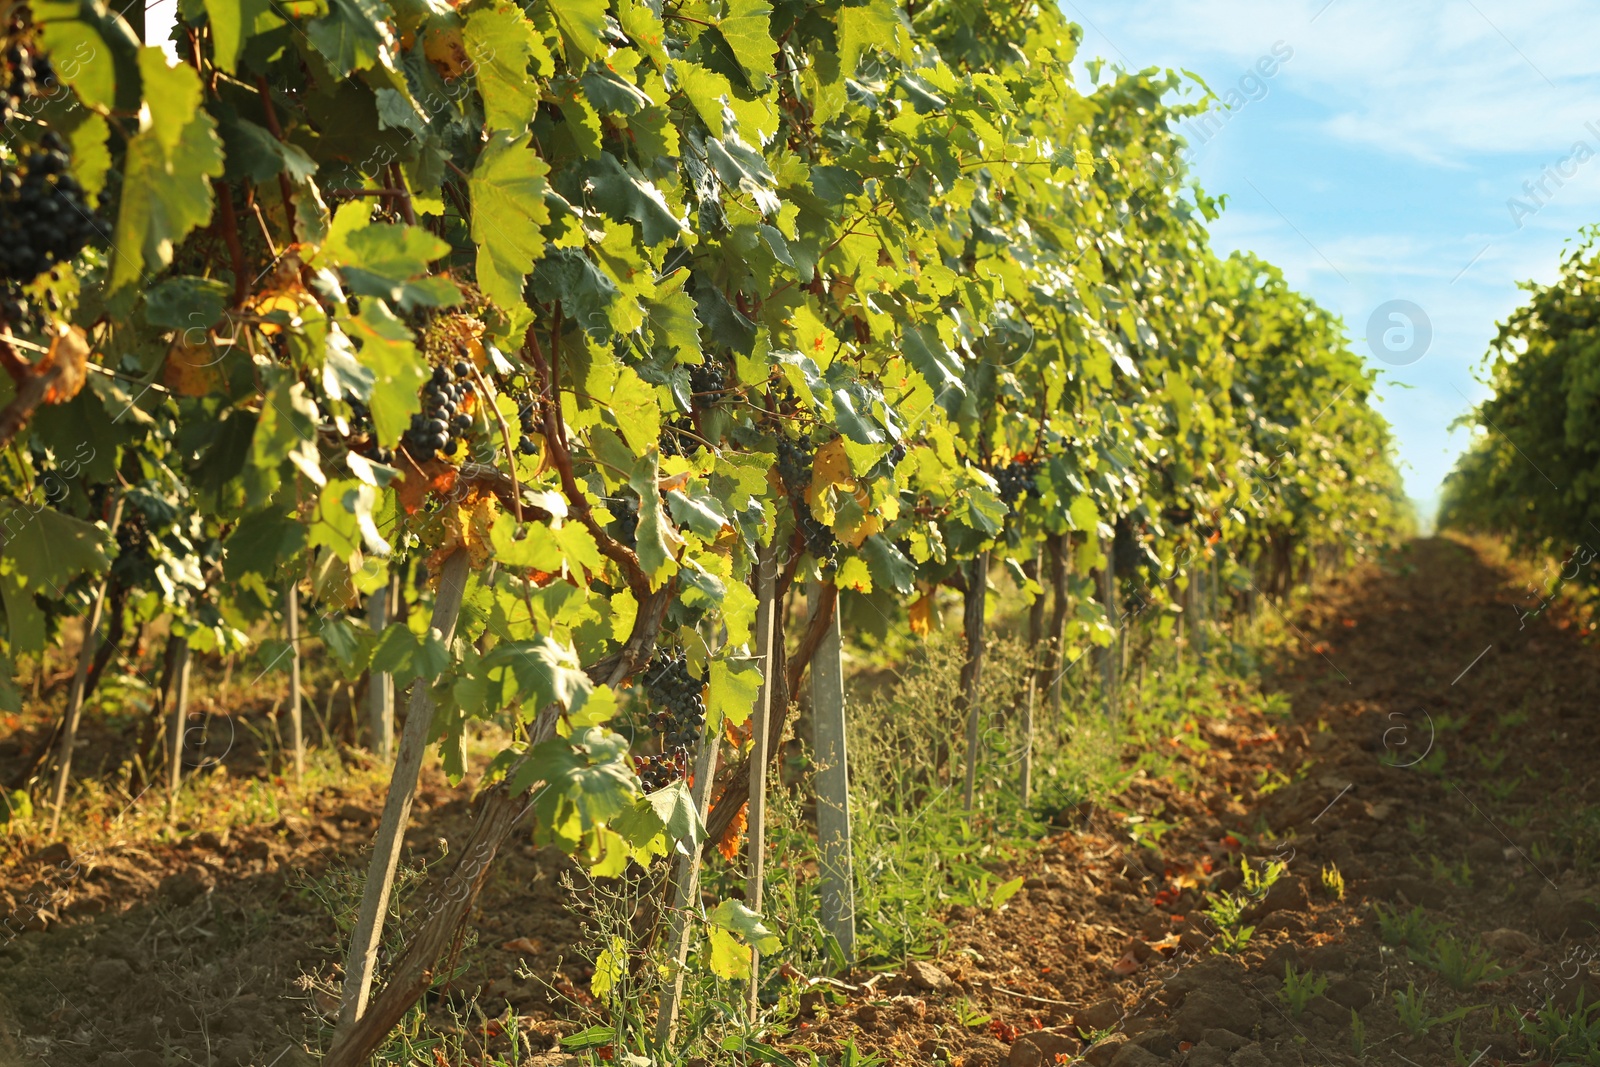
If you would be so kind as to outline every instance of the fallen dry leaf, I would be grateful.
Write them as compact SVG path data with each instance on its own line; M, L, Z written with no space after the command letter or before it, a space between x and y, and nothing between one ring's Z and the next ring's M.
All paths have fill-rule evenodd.
M526 937L519 937L505 942L500 945L501 950L513 952L542 953L544 947L542 942Z

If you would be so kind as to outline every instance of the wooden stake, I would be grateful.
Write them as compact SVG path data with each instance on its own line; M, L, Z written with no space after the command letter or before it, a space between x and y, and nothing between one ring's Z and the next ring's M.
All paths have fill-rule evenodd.
M1101 597L1108 622L1114 632L1113 643L1101 650L1102 680L1105 713L1108 719L1115 717L1118 667L1121 644L1120 621L1116 596L1116 584L1114 564L1115 541L1105 546L1105 563L1101 573Z
M975 784L978 754L980 705L978 695L984 649L984 611L986 604L988 556L986 552L974 558L969 567L968 586L964 608L964 630L966 642L966 657L962 672L963 692L963 705L967 712L964 806L968 813L972 812L975 802Z
M675 1041L689 945L693 932L690 909L699 910L699 879L702 851L698 847L678 855L673 887L673 898L668 934L670 980L662 995L657 1024L656 1036L659 1045L666 1049ZM692 801L702 824L707 816L712 789L720 721L715 724L708 714L694 765L694 780L691 790Z
M824 929L835 937L847 961L854 958L855 928L848 775L843 682L840 613L836 610L820 641L810 665L814 746L818 767L815 778L817 797L821 918ZM814 612L819 605L820 589L813 583L809 591Z
M288 642L290 646L290 710L294 773L297 786L302 783L304 771L304 749L298 614L298 580L291 580L286 590L285 609Z
M175 819L177 796L181 782L183 749L191 676L191 652L187 638L175 638L175 697L170 729L168 752L168 815L169 823Z
M419 679L411 686L407 713L363 891L363 899L347 957L340 1019L341 1027L348 1027L365 1012L374 976L376 960L414 792L418 781L434 710L428 679ZM468 550L460 548L443 563L430 624L446 646L452 640L465 589L469 564Z
M61 739L53 801L53 808L49 834L53 838L57 831L68 783L77 730L79 724L89 668L93 657L110 579L109 573L98 587L85 628L77 666L71 685Z
M392 676L382 672L370 672L367 693L373 750L382 762L388 762L392 756L394 723L394 689ZM381 635L388 622L389 590L387 586L370 595L366 606L369 625L374 635Z
M763 907L764 870L765 793L769 750L773 740L768 737L771 704L776 677L773 653L776 571L776 545L768 545L762 549L757 565L757 584L758 606L755 636L757 657L760 661L763 679L753 712L747 821L747 880L746 905L759 914ZM759 1012L758 990L760 958L759 949L751 947L751 975L748 993L748 1015L753 1024Z

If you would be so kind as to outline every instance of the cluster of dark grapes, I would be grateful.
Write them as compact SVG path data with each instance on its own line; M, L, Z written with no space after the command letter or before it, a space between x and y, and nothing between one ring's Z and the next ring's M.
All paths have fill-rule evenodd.
M68 172L70 161L63 141L53 132L44 134L40 147L26 150L17 168L0 175L0 276L8 281L26 283L60 263L72 260L91 240L104 239L106 226L87 200L79 181Z
M663 427L659 443L661 456L691 455L697 445L696 436L683 437L682 434L694 435L696 428L692 420L686 417L680 416L671 420Z
M3 57L9 77L0 106L0 122L9 125L26 100L50 95L55 90L57 80L48 56L33 53L32 49L14 39L29 29L24 21L16 11L9 27L9 34L13 39L4 52Z
M717 360L709 359L690 368L690 378L691 392L697 396L720 394L728 388L728 377L726 365Z
M606 506L615 518L609 528L612 534L619 542L633 548L636 544L639 513L638 501L634 497L623 496L615 498L606 498Z
M414 416L403 438L407 451L419 462L431 459L437 454L453 452L456 440L465 434L472 424L471 416L459 410L459 406L469 393L471 366L464 360L457 360L453 366L435 366L431 380L422 388L423 410Z
M654 792L687 775L688 760L685 752L680 750L675 752L670 752L634 757L635 771L646 793Z
M520 434L518 445L518 450L521 454L531 456L537 452L537 446L533 439L533 435L541 431L541 422L535 409L534 402L530 400L521 406L518 413Z
M645 673L644 686L647 698L656 709L650 721L653 729L660 735L662 751L659 755L635 758L635 768L647 792L656 790L684 775L691 753L698 743L705 720L705 708L703 699L704 681L692 674L682 651L665 652L658 649Z
M0 291L0 322L9 327L15 332L39 334L44 330L47 320L44 310L38 303L29 300L26 295L16 292ZM46 296L51 310L56 310L60 305L53 292L47 292Z
M831 530L815 518L806 497L806 491L812 481L813 456L807 442L798 443L780 437L778 447L778 472L789 496L791 507L808 550L817 561L825 566L833 562L837 545Z
M1037 490L1037 476L1041 464L1036 460L1014 460L994 472L1002 501L1009 507L1014 506L1018 500L1025 495L1035 495Z

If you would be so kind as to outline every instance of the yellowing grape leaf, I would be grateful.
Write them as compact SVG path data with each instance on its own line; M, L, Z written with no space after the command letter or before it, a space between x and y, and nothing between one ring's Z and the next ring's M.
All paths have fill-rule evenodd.
M913 633L919 636L926 637L931 631L932 625L933 593L929 592L925 594L912 604L909 610L909 617L910 627Z

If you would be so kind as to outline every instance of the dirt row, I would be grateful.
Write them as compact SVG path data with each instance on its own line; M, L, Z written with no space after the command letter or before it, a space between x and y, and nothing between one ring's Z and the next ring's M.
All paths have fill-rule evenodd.
M1360 1063L1477 1064L1542 1062L1522 1023L1552 998L1561 1007L1597 997L1594 885L1600 835L1592 791L1600 659L1583 623L1558 602L1530 615L1526 575L1496 559L1492 546L1420 540L1388 569L1370 568L1334 584L1294 623L1295 652L1273 666L1268 685L1293 701L1289 720L1231 706L1198 723L1204 746L1171 741L1179 775L1138 778L1118 806L1173 829L1136 849L1127 818L1110 811L1073 811L1021 871L1025 889L999 911L951 909L951 949L938 959L812 985L795 1030L773 1040L792 1054L855 1048L897 1062L973 1067L1319 1064ZM353 867L370 837L378 796L329 792L278 824L226 835L200 834L175 847L132 843L80 854L56 845L3 873L0 907L23 932L0 943L0 1065L303 1064L326 1033ZM495 1014L509 1004L532 1047L550 1049L565 1031L560 1002L585 984L559 858L519 846L500 864L475 916L452 995ZM441 856L469 814L464 794L428 780L409 839L416 863ZM1265 891L1242 884L1241 865L1259 872L1275 861L1285 872ZM1230 894L1241 904L1238 922L1218 925L1214 901ZM435 1022L449 1025L451 1003L436 1002Z
M851 1040L899 1060L1022 1067L1084 1061L1097 1067L1407 1064L1600 1063L1581 1039L1552 1054L1526 1027L1549 1002L1561 1013L1600 999L1594 777L1600 747L1600 658L1585 623L1559 602L1534 612L1526 573L1507 566L1490 546L1441 539L1416 542L1393 568L1356 573L1326 592L1295 626L1299 649L1268 682L1293 698L1293 718L1264 746L1258 724L1237 715L1210 725L1212 748L1192 760L1202 780L1185 793L1151 780L1126 799L1140 811L1178 825L1155 851L1130 849L1125 828L1104 824L1053 839L1029 870L1026 893L1001 912L956 917L952 952L876 982L840 1008L821 1008L813 1032L825 1047ZM1230 890L1245 900L1249 941L1231 953L1201 911L1205 899ZM1286 871L1271 889L1253 896L1241 888L1241 861L1258 869L1277 860ZM1342 900L1323 880L1336 867L1344 883Z

